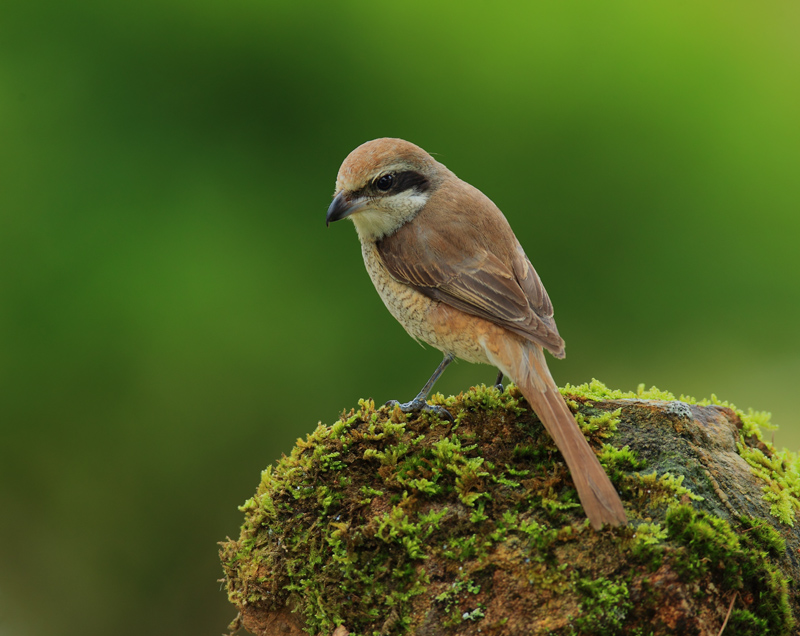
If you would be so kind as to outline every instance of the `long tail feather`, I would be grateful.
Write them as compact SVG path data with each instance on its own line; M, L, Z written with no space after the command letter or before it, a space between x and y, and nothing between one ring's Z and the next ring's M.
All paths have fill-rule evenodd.
M506 375L513 379L540 419L561 452L572 475L582 506L593 527L598 530L605 524L618 526L627 524L626 515L619 496L593 451L580 430L558 389L547 367L542 348L535 344L511 338L504 338L501 346L488 346L487 350L493 363Z

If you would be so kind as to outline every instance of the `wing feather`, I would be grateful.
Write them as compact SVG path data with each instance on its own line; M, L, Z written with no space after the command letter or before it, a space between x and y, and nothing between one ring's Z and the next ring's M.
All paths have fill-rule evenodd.
M444 202L431 200L412 223L407 223L396 232L378 242L378 253L389 274L396 280L413 287L429 297L502 326L546 348L557 357L564 357L564 345L554 321L552 304L540 279L499 209L479 191L460 181L472 191L471 196L453 197Z

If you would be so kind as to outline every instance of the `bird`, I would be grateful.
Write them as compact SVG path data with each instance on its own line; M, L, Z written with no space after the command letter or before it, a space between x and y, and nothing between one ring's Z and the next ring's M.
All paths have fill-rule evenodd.
M338 172L333 199L326 213L326 224L348 218L355 226L367 272L387 309L412 337L441 351L444 359L413 401L398 405L404 412L435 411L448 418L443 408L429 405L426 400L437 379L455 358L492 365L499 370L498 382L508 376L518 387L560 450L571 474L584 511L593 529L626 525L627 519L620 497L582 433L550 373L544 354L545 349L557 358L565 357L565 344L556 327L552 303L543 284L502 212L483 192L464 181L420 147L403 139L381 138L361 144L346 157Z

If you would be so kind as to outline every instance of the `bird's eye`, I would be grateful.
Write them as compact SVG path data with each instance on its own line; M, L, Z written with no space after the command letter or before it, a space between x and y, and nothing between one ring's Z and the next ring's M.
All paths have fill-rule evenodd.
M375 183L378 189L385 192L389 190L392 186L394 182L394 174L387 174L380 177Z

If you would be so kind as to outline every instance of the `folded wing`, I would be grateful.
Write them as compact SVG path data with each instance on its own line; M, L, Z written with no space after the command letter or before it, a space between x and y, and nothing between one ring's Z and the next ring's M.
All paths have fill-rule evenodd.
M431 214L430 209L437 209L436 218L424 223L409 223L378 243L378 253L389 274L396 280L411 286L431 298L504 327L546 348L556 357L564 357L564 343L557 331L551 302L540 279L499 209L484 195L477 196L457 198L422 209L420 215ZM476 205L491 206L475 215L473 209ZM502 237L507 240L490 241L488 237ZM469 218L480 219L480 224L469 223Z

